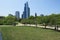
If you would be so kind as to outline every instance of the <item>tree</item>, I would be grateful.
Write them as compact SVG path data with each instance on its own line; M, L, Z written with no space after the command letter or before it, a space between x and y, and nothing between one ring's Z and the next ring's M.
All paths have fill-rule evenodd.
M45 27L46 29L46 27L49 23L49 17L48 16L44 16L44 20L43 20Z
M34 19L36 17L33 16L31 16L27 19Z
M33 16L31 16L27 19L29 19L30 24L35 24L35 17Z
M5 17L4 16L0 16L0 25L3 25Z
M37 28L37 13L35 13L35 22Z
M9 25L13 25L16 21L15 22L15 17L11 15L7 15L9 16L5 17L4 22L4 24Z
M58 26L60 24L59 22L60 22L60 20L59 19L60 17L59 17L60 15L58 16L57 14L53 14L49 16L50 17L50 24L55 26L55 30L58 30ZM59 22L58 22L59 21Z

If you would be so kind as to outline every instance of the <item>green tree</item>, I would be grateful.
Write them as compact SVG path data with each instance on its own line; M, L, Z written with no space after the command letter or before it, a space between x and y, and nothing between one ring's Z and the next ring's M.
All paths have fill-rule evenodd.
M15 22L15 17L11 15L7 15L9 16L5 17L4 22L4 24L11 25L13 25L16 21Z

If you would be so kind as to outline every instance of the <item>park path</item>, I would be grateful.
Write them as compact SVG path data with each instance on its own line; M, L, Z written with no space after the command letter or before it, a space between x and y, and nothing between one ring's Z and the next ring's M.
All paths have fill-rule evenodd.
M23 24L19 23L15 26L29 26L36 27L36 25L32 24ZM46 28L51 29L55 29L55 27L47 26L46 27ZM45 28L45 26L37 25L37 27ZM57 29L60 30L60 27Z

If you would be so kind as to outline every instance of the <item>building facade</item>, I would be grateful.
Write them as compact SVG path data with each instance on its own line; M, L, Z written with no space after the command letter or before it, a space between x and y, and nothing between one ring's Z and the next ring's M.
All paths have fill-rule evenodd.
M37 13L35 13L35 17L37 17Z
M30 14L30 9L28 3L29 2L26 2L24 8L24 10L22 16L23 19L29 18Z
M16 11L15 14L16 19L19 20L20 18L20 12L18 11Z

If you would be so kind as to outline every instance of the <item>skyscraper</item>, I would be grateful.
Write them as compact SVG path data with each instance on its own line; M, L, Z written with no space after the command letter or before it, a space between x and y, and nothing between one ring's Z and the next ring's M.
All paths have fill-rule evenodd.
M37 17L37 13L35 13L35 17Z
M21 19L20 18L20 12L18 11L16 11L15 14L17 20Z
M24 8L24 10L22 16L23 20L25 18L29 18L30 14L30 9L28 5L28 2L26 2Z

